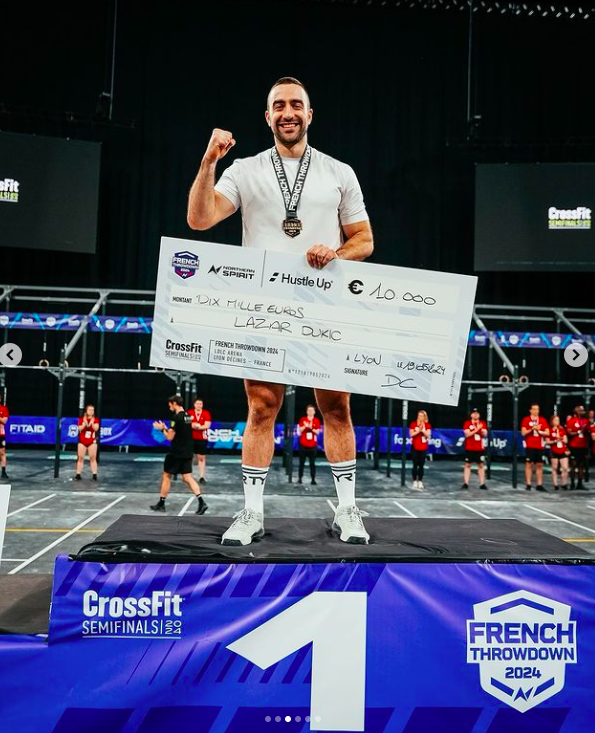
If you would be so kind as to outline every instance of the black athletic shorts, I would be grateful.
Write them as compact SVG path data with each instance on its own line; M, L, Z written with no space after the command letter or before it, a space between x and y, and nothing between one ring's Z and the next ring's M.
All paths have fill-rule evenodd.
M485 455L483 451L474 451L467 450L465 453L465 462L470 463L485 463Z
M525 458L526 462L537 463L543 463L543 455L544 451L542 448L538 449L532 448L526 448L525 454Z
M575 447L570 447L570 455L571 459L579 463L584 463L586 459L587 455L587 448Z
M164 462L164 472L170 474L183 475L192 473L192 458L182 458L168 454L166 454Z
M207 451L207 446L208 440L200 440L196 439L198 440L193 440L194 454L202 455L206 455Z

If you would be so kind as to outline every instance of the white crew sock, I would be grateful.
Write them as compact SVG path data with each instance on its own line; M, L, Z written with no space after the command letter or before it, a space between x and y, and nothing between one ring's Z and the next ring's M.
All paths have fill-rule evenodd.
M264 513L263 504L263 498L265 483L269 471L269 467L254 467L242 465L242 476L245 501L245 507L262 514Z
M355 505L356 459L335 463L331 463L330 465L334 481L339 504L340 507Z

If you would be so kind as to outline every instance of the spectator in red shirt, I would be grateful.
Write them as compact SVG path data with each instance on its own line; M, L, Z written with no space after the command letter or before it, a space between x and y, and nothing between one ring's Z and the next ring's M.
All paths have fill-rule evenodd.
M585 417L585 407L582 405L577 405L574 409L574 414L567 420L566 429L568 434L571 464L571 490L586 490L583 485L584 471L585 464L588 452L589 440L589 427L587 419ZM578 476L578 482L574 482Z
M552 480L555 490L558 490L558 470L561 473L562 489L567 490L569 466L568 461L568 439L566 430L561 424L559 415L554 415L550 420L550 433L546 440L547 444L551 451Z
M531 490L532 476L533 469L535 471L537 483L536 490L544 492L547 491L543 485L543 456L545 445L544 439L549 435L549 427L546 419L539 414L540 408L538 403L532 403L530 407L530 411L528 416L524 417L521 423L521 431L525 444L526 453L525 466L526 490Z
M302 483L306 459L308 457L311 477L311 484L316 486L316 469L315 462L318 448L317 443L321 428L320 420L315 416L316 410L314 406L310 404L306 409L306 415L299 420L297 427L297 433L299 437L298 451L299 459L298 483Z
M589 426L589 430L591 441L591 453L588 466L591 467L595 467L595 409L589 409L587 418ZM589 479L585 476L585 482Z
M0 455L1 477L8 479L8 476L6 470L7 463L6 450L6 431L5 427L10 415L8 408L4 403L2 396L0 392Z
M461 489L468 490L471 475L472 463L476 463L480 485L479 488L483 490L487 490L487 486L485 482L485 441L488 435L487 423L480 419L480 411L476 407L469 413L469 419L464 422L463 429L465 438L464 447L465 451L464 480Z
M191 418L192 435L194 450L194 454L196 455L199 473L199 484L206 484L205 474L206 468L206 456L208 441L208 430L211 426L212 422L212 418L210 412L204 408L204 404L202 399L197 398L194 403L194 409L189 409L188 414Z
M416 421L411 422L409 428L409 433L412 440L411 456L413 465L412 468L413 488L417 490L423 490L424 486L422 481L424 472L424 465L427 453L428 441L431 435L431 425L429 421L427 412L424 410L419 410Z
M83 415L79 418L78 423L79 439L77 449L77 456L75 480L80 481L84 463L85 454L88 453L91 467L93 480L97 481L98 466L97 459L97 435L99 430L100 424L99 418L95 416L95 407L89 403L85 408Z

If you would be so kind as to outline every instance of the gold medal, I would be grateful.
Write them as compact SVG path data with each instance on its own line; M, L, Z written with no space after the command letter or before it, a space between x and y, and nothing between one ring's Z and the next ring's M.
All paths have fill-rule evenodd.
M293 238L299 235L303 227L302 223L299 219L295 218L285 218L282 224L282 228L285 234L290 237Z

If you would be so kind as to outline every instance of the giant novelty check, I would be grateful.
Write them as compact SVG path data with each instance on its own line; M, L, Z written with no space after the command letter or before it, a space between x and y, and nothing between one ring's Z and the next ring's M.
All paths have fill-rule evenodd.
M312 269L302 255L163 237L161 243L150 364L156 367L344 391L430 403L457 405L459 396L477 279L469 276L348 261L334 260L322 270Z

